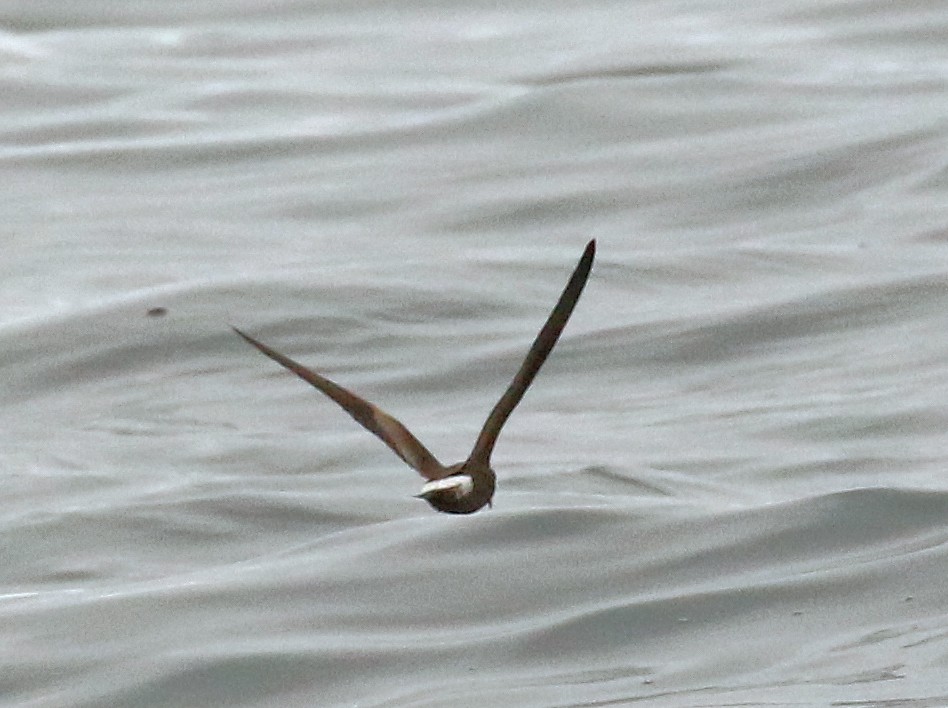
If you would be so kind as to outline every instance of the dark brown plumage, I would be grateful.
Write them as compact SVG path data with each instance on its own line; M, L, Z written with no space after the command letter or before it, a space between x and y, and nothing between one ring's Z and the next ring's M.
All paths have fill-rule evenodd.
M495 488L495 474L490 465L490 457L502 427L527 390L558 339L575 306L589 276L595 253L595 239L588 243L578 264L554 308L532 345L514 378L489 415L467 460L447 467L443 466L403 424L371 403L251 337L235 327L235 332L264 354L288 369L332 399L365 428L377 436L403 460L428 480L418 496L440 511L448 513L465 514L474 512L491 503Z

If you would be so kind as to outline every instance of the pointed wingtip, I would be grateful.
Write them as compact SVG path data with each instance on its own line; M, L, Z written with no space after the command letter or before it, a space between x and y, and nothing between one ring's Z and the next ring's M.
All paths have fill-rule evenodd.
M254 343L251 337L235 326L230 324L229 323L230 328L239 336L246 341L250 343Z
M282 365L292 369L288 364L282 361L283 355L276 352L254 338L244 332L235 326L229 325L233 331L247 343L266 355L275 360ZM296 363L292 362L294 366Z
M596 239L591 239L587 244L581 257L575 269L570 282L567 287L573 286L573 279L579 276L582 282L579 286L581 292L585 284L585 280L591 270L595 255L596 249Z

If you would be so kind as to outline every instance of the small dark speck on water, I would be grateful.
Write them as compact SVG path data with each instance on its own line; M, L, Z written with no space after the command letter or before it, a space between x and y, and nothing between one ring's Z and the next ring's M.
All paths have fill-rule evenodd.
M163 307L154 307L147 310L147 315L151 317L161 317L165 316L168 312L167 308Z

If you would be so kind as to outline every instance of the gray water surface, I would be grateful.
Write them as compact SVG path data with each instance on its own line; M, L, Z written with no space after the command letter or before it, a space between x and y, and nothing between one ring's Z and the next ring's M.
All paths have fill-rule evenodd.
M0 704L15 706L907 706L948 706L948 6L938 2L607 3L232 2L120 4L80 0L68 3L0 3L0 659ZM560 343L500 438L493 461L499 485L492 509L467 517L441 516L413 496L424 481L329 401L245 345L227 327L232 323L376 402L405 423L446 464L464 458L591 237L599 243L593 274Z

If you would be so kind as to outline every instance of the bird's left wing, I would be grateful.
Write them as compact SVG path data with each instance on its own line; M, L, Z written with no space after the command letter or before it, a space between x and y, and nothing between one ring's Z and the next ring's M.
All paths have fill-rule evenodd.
M332 399L366 429L376 435L404 461L428 480L440 479L447 474L447 470L403 424L371 403L264 344L234 327L234 331L248 343L316 388Z

